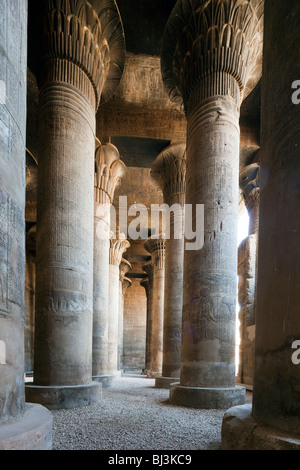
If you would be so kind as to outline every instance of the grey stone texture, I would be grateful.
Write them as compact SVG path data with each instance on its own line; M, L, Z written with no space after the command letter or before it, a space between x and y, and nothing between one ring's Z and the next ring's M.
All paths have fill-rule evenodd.
M293 350L292 345L294 340L300 338L299 309L299 270L294 256L298 249L299 217L298 191L296 182L299 171L298 145L299 131L297 124L298 109L284 90L289 89L299 68L299 58L297 50L289 47L295 41L299 42L299 32L295 18L300 17L300 4L294 4L292 16L288 5L275 0L265 0L264 45L264 70L262 80L262 146L260 154L261 167L260 172L259 242L257 273L257 295L254 374L253 385L253 407L241 408L229 410L223 421L223 448L245 449L250 447L257 449L300 449L299 366L292 359ZM279 98L274 100L269 90Z
M153 267L153 292L152 315L151 351L151 357L150 368L147 372L148 377L152 377L161 376L162 372L163 344L163 329L164 307L164 293L165 271L165 238L163 234L158 234L148 239L145 243L145 247L148 252L151 253L151 260Z
M185 143L174 143L159 154L152 166L151 175L163 191L165 204L168 206L167 217L168 217L166 230L167 234L165 244L165 271L164 294L163 335L163 344L162 377L157 377L156 383L159 388L164 387L169 388L169 383L179 380L180 374L181 342L182 308L183 271L184 253L184 219L185 215L184 208L186 184L185 182L186 166L186 148Z

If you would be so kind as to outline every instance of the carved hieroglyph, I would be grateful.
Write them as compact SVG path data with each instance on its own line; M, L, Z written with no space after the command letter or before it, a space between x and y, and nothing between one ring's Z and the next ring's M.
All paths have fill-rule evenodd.
M23 0L16 2L0 1L0 129L0 309L0 426L14 417L17 423L21 418L25 408L24 383L24 329L25 297L24 293L25 279L25 171L26 113L27 46L27 2ZM0 447L2 448L2 438L0 438ZM2 436L6 433L3 429Z
M151 175L159 185L163 192L164 198L164 202L174 209L170 213L170 235L165 242L165 269L164 298L163 345L162 377L168 378L173 377L179 380L180 372L181 338L182 309L183 272L184 250L184 208L186 185L186 145L182 143L172 144L159 154L152 166ZM176 232L174 229L176 224Z
M100 103L108 99L116 89L122 75L125 53L123 30L117 6L113 0L90 1L76 0L51 0L43 3L43 40L40 81L40 138L38 190L37 244L36 336L35 347L35 381L40 385L86 384L91 382L92 372L93 272L95 141L95 115Z
M95 159L94 192L94 264L93 287L93 376L98 377L108 374L108 313L109 291L109 277L110 223L110 211L114 196L115 190L121 183L121 180L125 173L125 164L121 161L118 149L113 145L109 143L102 144L98 141L96 144Z
M236 403L235 398L243 399L241 392L235 389L235 316L237 281L237 249L239 142L239 111L242 100L260 79L262 43L263 2L259 0L248 1L243 0L178 0L168 20L163 39L161 61L163 79L170 98L176 107L187 115L187 137L186 204L192 204L193 208L198 204L204 204L204 245L200 250L186 251L184 265L182 352L180 384L184 387L198 387L202 397L201 387L211 388L214 397L216 388L227 387L233 392L223 394L227 406ZM172 396L179 398L182 390L179 386ZM186 389L185 396L196 402ZM219 400L210 406L222 406Z
M119 302L120 280L120 266L124 252L129 248L130 244L123 234L115 235L111 232L109 256L109 293L108 316L108 370L110 374L114 374L118 371L119 343Z
M145 357L145 367L144 371L146 375L151 369L151 362L152 350L151 346L152 340L152 333L153 311L153 266L151 261L145 265L142 266L143 271L147 274L147 278L140 283L145 288L146 292L147 300L147 307L146 330L146 336Z
M151 358L150 371L147 372L148 376L155 377L160 376L162 372L163 331L164 296L165 263L165 240L164 235L161 234L147 239L144 245L146 250L151 254L153 270L153 290L152 313L152 323L151 346Z

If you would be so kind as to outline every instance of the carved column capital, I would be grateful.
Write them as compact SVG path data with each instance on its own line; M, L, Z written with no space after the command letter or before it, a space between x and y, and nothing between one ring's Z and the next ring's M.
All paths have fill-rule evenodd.
M244 168L240 171L239 180L240 187L242 191L246 206L249 212L251 210L259 203L260 188L259 185L259 170L260 166L257 162L253 164L249 165Z
M146 240L145 244L144 245L145 249L150 253L152 258L153 267L157 267L159 269L163 269L164 267L165 255L165 246L166 242L165 238L163 234L161 234L157 236L153 236Z
M127 278L129 277L124 277L124 279L122 283L122 295L124 296L126 292L126 291L130 286L131 288L132 283L131 279Z
M130 246L130 245L129 241L125 238L124 234L119 234L116 239L114 234L111 234L110 242L109 257L109 264L116 266L119 266L121 262L123 254Z
M101 144L96 147L95 156L95 180L94 185L95 203L111 205L113 201L115 190L120 185L122 177L125 175L126 170L126 166L120 158L119 150L111 143L107 143L102 145Z
M120 263L119 270L120 281L123 283L124 280L126 275L130 270L132 267L129 261L128 261L124 258L122 258Z
M155 160L152 166L151 173L152 178L156 181L160 188L163 192L164 200L168 205L172 205L174 203L178 203L184 206L186 186L186 143L177 143L169 146L160 153Z
M114 0L99 1L93 0L88 1L80 0L50 0L44 3L43 47L42 62L52 61L52 66L55 70L56 78L62 81L75 81L78 88L85 88L86 84L82 82L79 70L83 71L90 81L95 94L95 109L99 107L100 101L104 102L111 98L119 83L123 72L125 60L125 42L122 24L118 9ZM77 73L71 76L70 64L78 66Z
M163 79L171 101L178 110L187 112L188 105L191 95L197 86L197 96L193 96L193 100L200 102L209 97L219 95L229 95L234 97L238 105L254 87L261 76L262 62L263 0L178 0L168 20L163 38L161 59Z

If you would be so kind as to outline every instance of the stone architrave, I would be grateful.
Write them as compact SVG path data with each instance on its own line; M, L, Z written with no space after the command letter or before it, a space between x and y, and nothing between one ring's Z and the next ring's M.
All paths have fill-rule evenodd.
M258 82L261 75L262 47L263 0L216 0L200 1L178 0L167 22L162 44L161 60L163 80L171 101L187 117L187 141L186 204L192 205L195 214L197 204L204 204L204 244L201 249L185 250L183 293L181 374L180 383L170 389L171 403L201 408L226 408L230 405L243 403L245 399L245 388L235 386L235 336L237 273L237 236L239 191L238 184L240 136L239 113L242 101Z
M174 143L161 152L153 163L151 171L151 176L157 183L163 192L164 198L164 203L168 205L169 211L169 220L168 235L165 242L165 269L164 294L163 340L162 377L156 377L155 386L159 388L169 388L170 384L174 382L179 382L180 376L181 342L182 308L183 272L184 250L184 219L185 213L184 209L186 182L185 178L186 172L186 145L183 143Z
M119 308L118 331L118 370L123 370L123 335L124 313L124 298L127 288L131 286L132 282L126 275L130 270L132 266L125 258L122 258L119 268Z
M101 398L101 384L92 380L93 280L94 194L95 154L95 116L100 103L107 101L112 95L121 78L125 59L125 40L119 12L113 0L94 2L64 0L60 1L51 0L42 4L43 16L42 46L40 80L39 132L40 136L37 209L36 296L34 382L26 387L28 400L45 404L49 408L65 408L88 404Z
M156 236L155 235L146 240L144 245L146 250L151 254L153 270L153 289L152 312L152 322L151 345L151 357L150 370L147 371L147 376L153 378L161 376L162 372L163 337L163 326L164 304L164 291L165 269L165 239L164 235L160 234Z
M300 294L299 243L300 221L299 186L300 167L299 126L299 107L293 103L293 92L292 85L299 72L300 59L298 47L291 47L291 44L299 44L300 2L294 2L291 15L291 4L277 0L265 0L264 43L263 61L264 65L261 88L261 123L259 222L255 335L255 354L252 404L234 407L228 410L223 418L222 433L222 448L242 450L300 450L300 327L299 314Z
M240 326L239 369L238 374L239 382L252 388L253 384L254 354L255 336L255 316L256 294L256 274L257 252L257 242L259 219L259 164L255 163L245 167L240 173L240 187L242 191L249 217L249 235L240 244L238 250L238 274L239 278L238 291L238 298L240 306L239 316Z
M145 288L147 299L147 306L146 329L146 336L145 357L145 367L143 372L147 375L151 368L151 352L152 350L151 345L152 333L153 311L153 265L151 261L142 267L143 271L147 274L147 279L143 280L140 284Z
M129 248L130 244L123 234L119 234L115 235L111 233L109 256L109 292L108 315L108 373L114 377L120 375L120 372L118 368L119 360L118 361L119 353L119 305L120 275L119 271L123 253Z
M52 417L50 412L40 405L25 402L24 383L24 331L25 309L25 156L26 134L26 89L27 67L27 1L26 0L0 2L0 113L0 270L0 450L50 450L52 446Z
M97 145L95 155L94 209L94 263L93 286L93 379L101 382L103 386L109 386L110 380L108 373L108 313L109 291L109 270L110 228L111 224L110 217L110 213L115 191L120 184L126 170L124 163L120 160L120 156L116 147L110 143Z

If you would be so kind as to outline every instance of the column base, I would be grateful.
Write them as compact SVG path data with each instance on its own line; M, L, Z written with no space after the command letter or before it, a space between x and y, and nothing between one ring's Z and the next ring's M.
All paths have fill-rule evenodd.
M42 406L30 403L26 403L25 412L20 419L15 419L13 422L0 425L0 450L52 450L52 425L53 421L51 412Z
M277 430L274 428L268 427L258 423L254 418L252 414L252 404L245 404L247 405L233 407L224 414L222 426L222 450L300 450L300 435L295 435Z
M184 406L201 409L227 409L233 406L241 405L245 403L245 388L236 386L235 387L221 388L185 387L187 386L182 386L178 383L175 383L170 386L170 399L171 403Z
M161 372L157 372L150 370L148 370L147 373L147 377L150 378L156 378L161 376Z
M97 382L101 383L103 388L107 388L111 387L113 381L115 377L114 375L106 374L108 375L104 375L92 376L92 380L95 382Z
M155 388L160 388L169 389L171 385L171 384L178 383L180 379L179 378L169 377L156 377L155 382Z
M34 403L38 403L44 406L50 410L67 409L89 405L100 401L102 397L102 384L97 382L93 382L85 385L61 386L42 386L31 384L25 384L26 401Z

